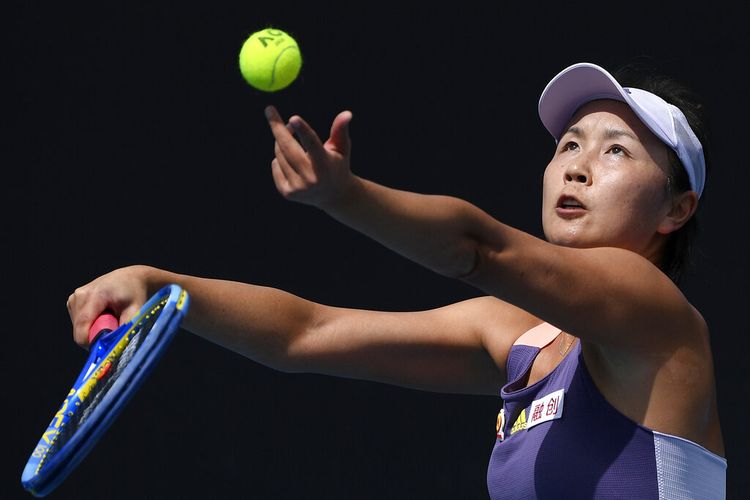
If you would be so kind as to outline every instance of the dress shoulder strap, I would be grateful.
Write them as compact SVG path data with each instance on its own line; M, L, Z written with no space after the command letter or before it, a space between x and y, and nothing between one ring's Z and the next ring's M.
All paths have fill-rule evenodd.
M548 323L544 322L527 331L516 340L513 345L523 345L541 348L545 347L555 339L560 333L562 330Z

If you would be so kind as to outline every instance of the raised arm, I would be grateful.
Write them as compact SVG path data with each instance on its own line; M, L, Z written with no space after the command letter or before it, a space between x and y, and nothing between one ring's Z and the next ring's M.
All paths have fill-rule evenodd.
M643 350L644 341L663 342L665 350L672 350L677 335L684 341L686 331L695 333L694 341L704 342L705 324L674 284L648 260L632 251L608 247L580 249L557 246L506 225L470 203L453 197L421 194L392 189L357 177L350 170L349 112L340 113L334 121L329 139L323 144L315 132L300 116L292 116L286 125L274 107L265 110L276 142L276 157L272 164L276 185L282 195L292 200L317 206L341 222L369 236L389 248L441 274L462 279L487 293L517 306L587 341L627 351Z
M272 163L273 178L280 193L287 199L321 208L337 220L367 235L389 248L443 275L458 277L468 273L474 268L476 240L468 229L480 219L481 211L473 205L454 197L422 194L388 188L352 174L349 163L351 148L348 129L352 116L348 110L339 114L332 125L330 137L323 145L314 130L299 116L293 116L286 125L274 107L270 106L265 111L275 139L275 158Z
M177 283L191 294L191 307L183 325L186 330L272 368L288 372L309 372L382 382L407 387L433 391L478 394L495 394L503 382L507 350L515 338L535 321L515 308L491 297L477 298L428 311L410 312L381 312L332 307L315 303L278 289L229 281L188 276L144 266L134 266L113 271L78 289L68 301L76 342L85 346L89 325L104 308L114 309L124 323L151 294L167 283Z

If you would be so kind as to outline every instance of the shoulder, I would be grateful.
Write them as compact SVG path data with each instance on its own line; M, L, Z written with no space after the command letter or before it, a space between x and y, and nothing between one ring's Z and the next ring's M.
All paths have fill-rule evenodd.
M653 341L644 341L638 350L622 350L586 342L582 344L585 363L598 389L609 403L629 418L651 429L686 438L712 450L716 453L721 453L722 447L716 407L716 391L713 359L708 325L701 314L690 305L692 312L684 325L661 333L655 331Z
M530 313L573 335L591 343L624 350L637 349L659 332L686 328L691 321L688 314L689 306L680 290L660 269L646 258L628 249L612 247L575 248L553 244L519 232L509 231L508 241L499 249L490 249L479 253L479 262L472 274L466 277L465 281Z
M633 331L631 336L639 342L612 341L611 336L604 334L605 342L592 342L584 339L582 343L585 358L595 378L604 385L618 385L625 392L629 386L640 392L635 388L647 386L655 390L660 386L664 392L679 392L685 387L697 394L709 391L713 382L714 367L709 327L703 315L680 293L675 292L675 296L667 301L674 301L671 322L658 322L655 317L651 326L647 331Z

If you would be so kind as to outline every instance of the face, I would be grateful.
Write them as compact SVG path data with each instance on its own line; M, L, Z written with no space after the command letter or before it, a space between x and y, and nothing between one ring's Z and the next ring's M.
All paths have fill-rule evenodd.
M669 162L668 149L636 116L625 103L612 100L596 100L582 106L571 119L544 174L543 214L542 219L544 231L548 241L561 245L580 248L611 246L628 249L654 259L664 237L662 224L672 205L665 189Z

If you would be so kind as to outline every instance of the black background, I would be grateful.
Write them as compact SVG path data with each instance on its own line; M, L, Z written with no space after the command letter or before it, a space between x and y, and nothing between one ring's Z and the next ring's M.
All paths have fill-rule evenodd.
M707 179L697 266L682 288L712 326L721 414L727 446L729 498L741 498L749 485L745 422L747 327L743 320L750 272L745 261L748 98L741 74L749 51L745 12L710 6L559 3L556 7L459 3L446 7L375 3L203 2L77 4L23 2L3 17L3 193L3 348L0 353L4 384L1 498L29 498L19 485L22 467L86 357L72 341L65 300L74 289L110 269L140 262L184 273L271 285L326 304L386 310L423 310L481 294L476 290L426 271L308 207L287 202L275 192L270 173L274 144L263 115L263 106L273 102L285 118L300 113L326 138L333 118L342 109L352 109L353 170L360 175L393 187L465 197L505 222L540 236L541 175L555 145L536 116L537 98L549 79L567 65L587 60L608 68L645 55L703 96L711 116L714 166ZM150 379L89 456L51 497L84 499L95 498L486 498L485 475L499 398L431 394L366 382L275 372L182 331ZM265 94L244 84L236 64L240 45L251 32L266 26L283 28L298 39L305 61L299 80L281 93Z

